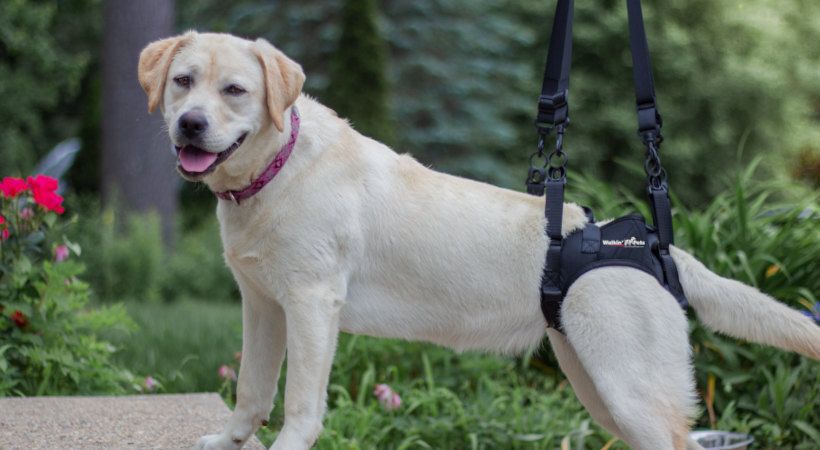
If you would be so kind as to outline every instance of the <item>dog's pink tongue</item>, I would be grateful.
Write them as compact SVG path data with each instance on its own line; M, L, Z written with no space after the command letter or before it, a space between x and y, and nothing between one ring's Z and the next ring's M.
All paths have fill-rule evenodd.
M215 153L207 152L195 147L189 145L182 148L179 153L179 160L182 167L186 171L194 173L203 172L209 168L219 156Z

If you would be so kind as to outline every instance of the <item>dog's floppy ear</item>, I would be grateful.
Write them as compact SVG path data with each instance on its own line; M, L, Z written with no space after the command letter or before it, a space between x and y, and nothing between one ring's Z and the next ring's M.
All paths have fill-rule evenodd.
M144 48L140 54L138 69L138 78L141 85L148 96L148 109L149 113L153 112L161 101L165 86L168 71L174 56L181 47L193 38L196 32L189 32L185 34L156 41Z
M284 111L294 103L300 94L305 80L305 75L300 65L289 58L265 40L260 38L254 43L254 50L263 69L264 77L266 101L268 112L274 124L280 132L284 130Z

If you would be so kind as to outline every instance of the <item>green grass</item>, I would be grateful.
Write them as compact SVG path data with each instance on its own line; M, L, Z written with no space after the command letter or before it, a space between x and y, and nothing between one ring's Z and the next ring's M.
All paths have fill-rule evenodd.
M127 336L120 334L111 336L112 343L121 349L115 358L136 374L153 377L160 381L165 392L199 392L219 390L222 384L218 376L218 368L223 364L235 363L235 353L241 350L241 307L238 300L234 303L182 301L170 303L142 303L132 302L127 304L128 311L140 330Z
M347 335L342 334L331 377L325 426L316 449L408 449L412 448L483 449L555 449L566 439L575 448L601 448L610 437L593 424L568 385L555 371L538 364L529 358L506 358L474 353L459 354L431 345ZM233 356L241 347L241 307L238 303L180 301L173 303L129 303L128 310L141 329L130 336L118 335L109 337L121 350L116 357L138 375L150 375L162 382L161 392L221 391L230 403L235 384L222 382L217 373L220 364L239 366ZM373 395L375 383L387 383L402 396L403 406L393 413L383 410ZM282 410L284 375L280 381L280 392L268 427L260 432L259 437L270 444L283 423Z

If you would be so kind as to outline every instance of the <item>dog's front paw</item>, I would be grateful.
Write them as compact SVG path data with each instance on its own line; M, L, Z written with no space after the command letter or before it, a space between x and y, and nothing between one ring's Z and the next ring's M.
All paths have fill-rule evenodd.
M208 435L204 436L199 440L193 450L238 450L243 446L244 442L240 440L235 440L223 434L218 435Z

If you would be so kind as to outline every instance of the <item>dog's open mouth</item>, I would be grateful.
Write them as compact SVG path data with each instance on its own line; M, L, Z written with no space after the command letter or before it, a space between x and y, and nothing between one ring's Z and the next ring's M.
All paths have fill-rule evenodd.
M192 145L179 146L175 146L178 158L178 168L184 174L190 176L199 176L207 174L213 171L216 167L230 156L242 144L248 134L245 133L224 151L217 153L210 152Z

